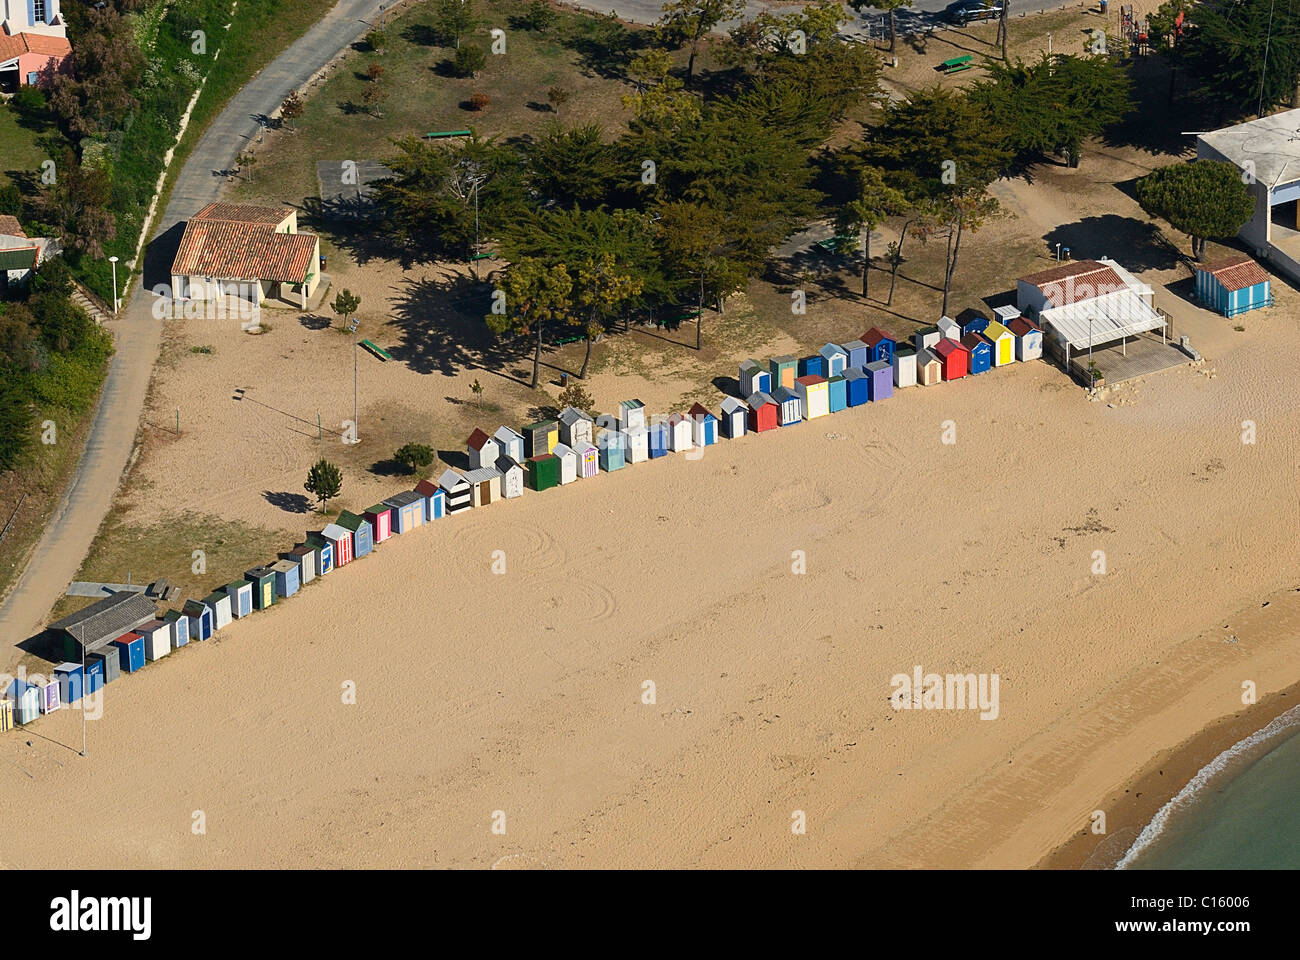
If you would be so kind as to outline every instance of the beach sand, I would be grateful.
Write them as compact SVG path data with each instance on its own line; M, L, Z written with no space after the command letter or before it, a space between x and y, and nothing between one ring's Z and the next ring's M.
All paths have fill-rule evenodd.
M1241 707L1241 681L1254 680L1262 698L1300 682L1296 650L1298 399L1286 369L1294 323L1279 309L1243 334L1180 305L1180 322L1210 363L1177 368L1095 403L1048 364L1017 365L769 434L720 443L695 462L679 455L455 517L391 541L282 604L109 686L104 717L89 724L89 757L79 758L80 716L68 709L0 739L0 799L8 813L5 865L125 867L607 867L1021 867L1039 864L1087 825L1092 809L1109 809L1112 833L1146 822L1122 791L1147 762ZM893 711L889 678L919 664L927 671L998 673L1002 687L998 720L963 711ZM262 485L230 467L211 509L265 520ZM233 425L177 441L216 458ZM159 468L135 508L169 502ZM288 436L270 452L296 462L311 442ZM220 380L221 404L192 414L216 423L231 404ZM1258 443L1241 443L1242 420L1257 422ZM1107 574L1092 574L1095 550L1106 551ZM790 830L796 810L807 815L806 835ZM794 551L806 557L806 574L792 573ZM655 683L655 703L642 703L645 680ZM950 419L958 442L939 442ZM507 572L490 569L499 549Z

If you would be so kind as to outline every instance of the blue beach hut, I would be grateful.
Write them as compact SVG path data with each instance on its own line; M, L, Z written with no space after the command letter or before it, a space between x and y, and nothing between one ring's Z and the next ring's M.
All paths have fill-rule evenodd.
M852 407L868 403L870 399L870 376L864 369L855 367L849 369L845 375L846 396L847 406Z
M1225 317L1230 317L1253 309L1273 305L1269 275L1249 255L1239 253L1196 268L1195 287L1197 299Z
M977 374L988 371L992 365L992 344L979 333L970 333L963 336L961 342L970 354L969 369L969 374Z
M829 410L832 414L847 408L847 382L844 375L834 375L828 381Z
M842 375L848 364L848 354L841 346L831 343L827 343L818 351L826 365L824 374L827 378Z
M870 353L870 347L863 341L859 339L840 344L841 348L847 355L846 369L862 369L871 358Z
M827 375L827 360L820 354L816 354L808 357L801 358L798 363L798 376L806 376L811 375L825 378Z

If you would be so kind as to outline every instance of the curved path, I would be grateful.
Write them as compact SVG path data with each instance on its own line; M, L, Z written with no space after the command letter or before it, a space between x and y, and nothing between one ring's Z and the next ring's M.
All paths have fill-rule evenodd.
M59 506L0 611L0 640L16 645L43 629L45 617L75 576L111 504L131 454L161 342L162 323L153 317L148 283L138 283L116 323L115 351L81 460ZM208 128L183 166L145 256L145 273L170 244L157 242L205 205L219 198L225 174L245 145L260 132L262 119L272 114L292 90L301 88L316 72L372 28L369 21L396 4L391 0L340 0L315 25L241 89ZM11 654L0 657L0 667L4 667Z

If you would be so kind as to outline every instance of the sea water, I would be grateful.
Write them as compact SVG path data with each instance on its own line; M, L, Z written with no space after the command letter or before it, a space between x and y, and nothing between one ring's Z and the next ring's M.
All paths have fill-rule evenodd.
M1300 869L1300 708L1293 708L1263 729L1235 745L1204 767L1182 791L1158 812L1117 866L1122 869Z

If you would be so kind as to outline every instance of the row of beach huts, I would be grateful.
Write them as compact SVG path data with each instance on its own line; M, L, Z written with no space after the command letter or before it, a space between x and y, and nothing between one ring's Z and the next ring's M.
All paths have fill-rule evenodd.
M490 435L478 428L467 440L468 471L450 470L357 513L346 511L270 563L247 570L242 578L160 615L153 600L142 593L115 592L49 627L65 657L52 678L14 679L0 699L0 732L81 699L126 673L132 673L190 643L206 640L233 622L293 597L303 586L369 554L380 543L456 513L592 477L672 453L712 445L721 437L736 438L798 423L892 397L896 389L937 384L1042 356L1042 332L1013 307L1000 307L995 321L976 316L963 326L947 317L902 342L875 326L858 340L826 345L809 357L777 356L764 364L749 359L738 366L740 397L725 397L717 415L698 402L685 413L650 417L639 399L621 402L618 414L594 417L573 407L519 431L504 425Z

